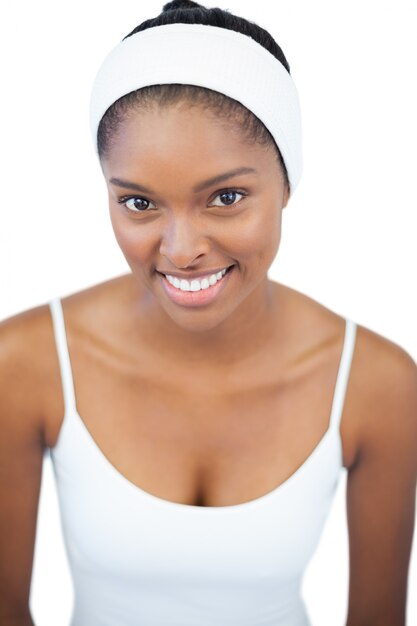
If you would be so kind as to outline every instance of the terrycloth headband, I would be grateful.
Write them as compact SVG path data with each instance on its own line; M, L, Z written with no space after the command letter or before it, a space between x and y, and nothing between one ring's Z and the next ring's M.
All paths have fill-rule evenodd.
M224 28L198 24L184 24L180 23L152 27L126 38L109 53L98 72L93 87L90 106L90 121L93 140L97 152L97 132L100 121L107 109L120 97L144 86L175 83L197 85L217 91L238 101L257 116L271 133L282 155L287 169L291 195L298 184L302 170L301 121L297 91L293 81L286 69L272 54L250 37Z

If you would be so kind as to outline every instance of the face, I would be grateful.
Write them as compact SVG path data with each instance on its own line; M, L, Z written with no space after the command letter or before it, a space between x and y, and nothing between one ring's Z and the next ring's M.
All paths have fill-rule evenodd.
M281 233L281 216L288 199L288 191L273 147L246 143L237 130L218 120L207 110L182 103L163 108L158 107L129 114L120 127L107 155L101 163L108 190L111 221L117 241L135 278L145 290L148 302L156 316L161 315L187 330L200 331L212 329L239 315L263 304L268 288L267 272L278 250ZM217 281L212 274L227 268L227 273ZM173 277L174 286L165 278L167 274ZM193 291L181 291L179 284ZM176 282L187 279L189 284ZM190 283L200 277L199 283Z

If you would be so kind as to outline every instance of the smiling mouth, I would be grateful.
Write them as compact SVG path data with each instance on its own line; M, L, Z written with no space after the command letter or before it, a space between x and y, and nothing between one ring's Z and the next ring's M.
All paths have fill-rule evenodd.
M233 265L216 272L211 273L201 274L197 277L192 277L178 276L174 274L159 272L162 276L164 276L171 285L177 289L188 292L197 292L197 291L209 289L222 279L225 274L233 268Z
M186 306L200 306L208 304L213 301L224 288L229 281L233 269L236 265L232 265L216 275L212 275L215 279L211 285L205 278L202 282L202 286L199 280L189 281L182 279L180 282L177 278L176 285L163 274L159 272L164 289L167 294L174 303Z

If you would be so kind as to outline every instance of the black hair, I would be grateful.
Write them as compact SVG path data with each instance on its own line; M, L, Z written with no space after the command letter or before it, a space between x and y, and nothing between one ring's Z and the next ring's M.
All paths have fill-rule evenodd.
M141 88L123 96L114 102L105 113L100 122L97 134L98 153L100 158L105 156L121 122L129 111L154 104L167 105L182 102L198 104L212 111L221 119L225 118L234 125L249 143L257 143L274 146L282 170L285 182L289 186L287 170L278 146L266 126L250 111L239 102L219 92L200 86L173 83L173 84L152 85ZM128 34L125 39L141 31L154 27L173 23L201 24L229 29L250 37L271 53L290 74L290 67L283 51L267 31L255 23L219 8L208 8L190 0L175 0L164 5L161 13L156 17L144 21Z

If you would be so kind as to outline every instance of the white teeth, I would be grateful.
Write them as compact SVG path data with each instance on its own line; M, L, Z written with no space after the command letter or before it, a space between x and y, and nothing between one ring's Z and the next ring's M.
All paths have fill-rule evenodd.
M196 279L189 281L185 279L181 279L181 280L176 277L169 275L165 275L169 283L175 287L183 291L198 291L201 289L206 289L215 284L219 280L223 277L227 270L227 267L217 273L209 276L200 280Z

